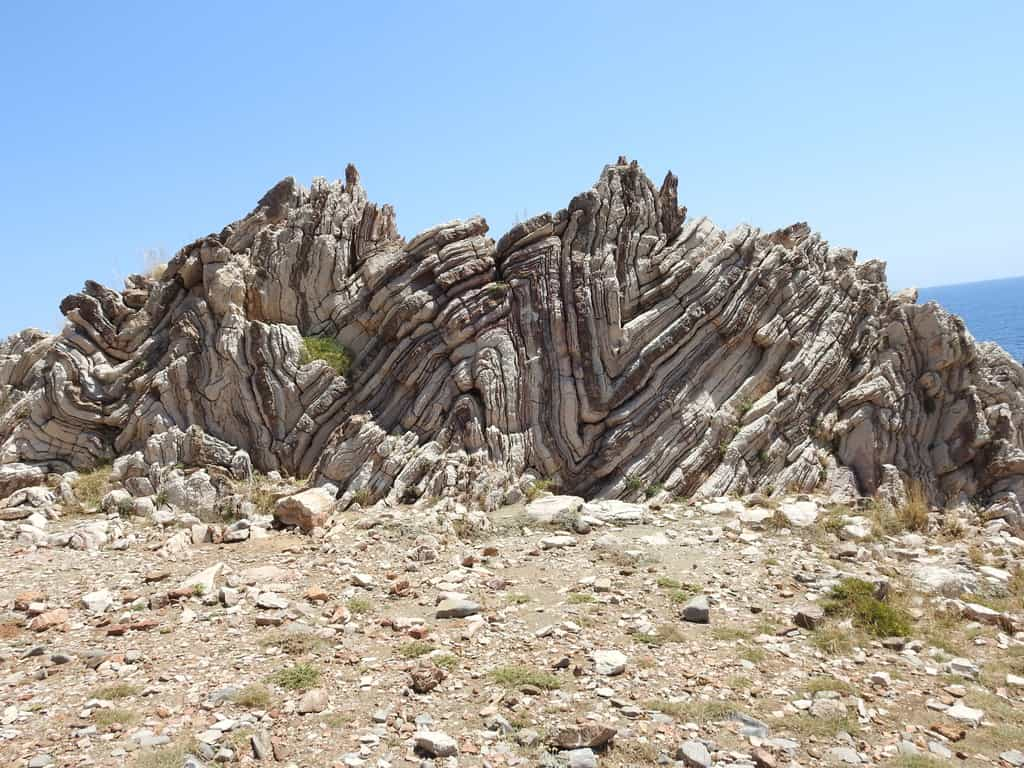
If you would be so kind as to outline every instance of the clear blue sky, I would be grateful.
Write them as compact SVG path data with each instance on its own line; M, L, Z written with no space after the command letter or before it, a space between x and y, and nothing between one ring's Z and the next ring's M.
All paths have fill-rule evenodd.
M113 285L142 266L145 248L170 251L243 215L281 177L343 176L346 163L354 161L373 200L395 204L400 229L407 237L438 222L482 213L497 237L518 216L562 207L621 153L637 160L657 182L670 167L680 178L680 199L691 210L729 228L743 220L771 229L804 219L835 243L859 248L862 258L886 259L892 287L949 283L1024 273L1024 2L753 3L672 2L358 3L39 3L9 1L0 5L3 185L0 191L0 336L30 325L56 330L62 322L56 305L88 277Z

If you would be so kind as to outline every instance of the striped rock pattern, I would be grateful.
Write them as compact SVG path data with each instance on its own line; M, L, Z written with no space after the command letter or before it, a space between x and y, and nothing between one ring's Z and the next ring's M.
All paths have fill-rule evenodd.
M829 245L803 223L769 233L744 224L727 232L679 207L674 175L657 188L636 164L621 159L563 210L531 218L494 242L482 218L446 223L405 241L397 233L393 209L370 202L351 165L343 183L317 179L307 191L288 178L272 188L247 217L181 249L159 279L133 275L120 293L91 282L60 305L68 323L57 337L28 330L0 344L0 461L26 468L80 469L140 450L148 462L215 464L243 474L250 465L331 483L343 498L406 500L432 495L456 495L494 506L532 477L553 477L563 490L586 496L624 497L659 488L686 495L830 489L834 494L901 494L908 478L921 483L934 504L954 504L970 498L1013 504L1024 495L1024 369L995 345L976 344L960 319L911 295L888 293L882 262L858 262L854 251ZM303 335L330 335L350 350L354 364L344 377L321 361L303 362Z

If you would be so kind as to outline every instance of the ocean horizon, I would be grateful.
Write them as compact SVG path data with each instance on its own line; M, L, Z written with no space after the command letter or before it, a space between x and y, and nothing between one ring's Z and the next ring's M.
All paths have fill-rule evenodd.
M1024 362L1024 276L929 287L919 289L919 302L935 301L949 311L962 317L974 338L979 341L990 341L999 344L1019 362Z

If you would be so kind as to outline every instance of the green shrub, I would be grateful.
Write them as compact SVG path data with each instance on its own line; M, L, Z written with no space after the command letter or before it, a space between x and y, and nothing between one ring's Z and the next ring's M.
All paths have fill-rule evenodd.
M321 675L320 671L313 665L300 663L280 670L270 677L270 682L288 690L306 690L313 687L320 679Z
M551 674L521 666L504 666L491 671L490 676L495 683L508 688L516 689L526 686L531 686L545 690L554 690L560 688L561 682L557 677Z
M901 610L878 599L875 595L875 585L863 580L854 578L846 578L833 588L823 606L827 614L851 617L855 625L877 637L902 636L908 635L911 629L909 616Z
M303 337L304 351L303 349L302 363L307 364L316 360L321 360L325 362L341 376L347 375L351 367L352 362L350 352L332 337L319 335L315 336Z

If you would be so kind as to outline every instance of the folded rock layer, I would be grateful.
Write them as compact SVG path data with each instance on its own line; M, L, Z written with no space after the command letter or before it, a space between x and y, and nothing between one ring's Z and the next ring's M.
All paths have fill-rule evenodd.
M551 478L565 491L586 496L621 497L663 489L684 495L829 490L834 494L896 494L912 480L938 505L975 499L1016 505L1024 490L1024 369L995 344L976 344L960 319L909 294L890 295L880 261L857 262L855 251L830 245L803 223L768 233L744 224L727 232L679 207L673 174L658 189L636 164L621 159L564 209L519 223L496 243L481 218L445 223L405 241L397 234L393 209L370 202L353 166L342 183L316 179L308 191L289 177L269 191L250 215L181 249L160 277L131 276L120 293L91 282L60 305L68 323L57 337L27 330L0 343L0 461L58 471L87 468L139 450L149 462L211 464L307 476L365 501L451 494L496 505L527 476ZM305 362L303 336L328 335L347 349L354 363L344 376L322 361Z

